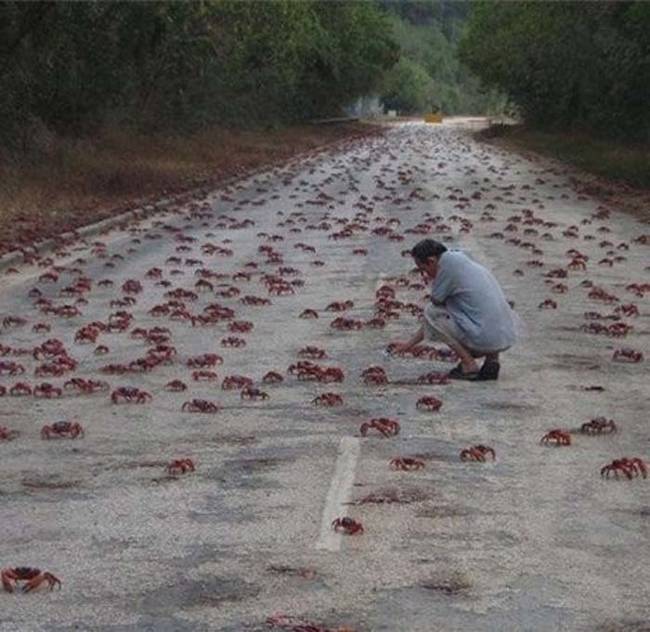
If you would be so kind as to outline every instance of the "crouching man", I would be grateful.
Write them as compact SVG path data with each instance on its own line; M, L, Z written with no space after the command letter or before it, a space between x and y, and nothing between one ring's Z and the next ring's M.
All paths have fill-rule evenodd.
M477 381L497 380L500 368L499 354L512 346L516 339L515 324L512 311L499 284L489 271L459 250L448 250L443 244L431 239L426 239L416 244L411 253L416 265L423 275L432 280L431 301L425 308L422 328L407 342L394 342L390 349L395 353L406 352L424 340L444 342L458 355L461 363L449 372L449 378ZM476 361L481 358L485 358L481 367Z

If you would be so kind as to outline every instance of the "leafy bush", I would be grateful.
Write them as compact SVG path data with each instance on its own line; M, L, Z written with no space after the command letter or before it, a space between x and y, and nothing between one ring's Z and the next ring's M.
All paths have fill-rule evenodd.
M214 122L243 125L272 124L336 112L350 100L374 90L384 72L397 61L397 48L391 38L390 23L374 4L362 1L316 1L270 0L250 2L231 0L199 0L192 2L37 2L5 1L0 4L0 134L14 147L30 144L25 132L35 120L63 134L83 134L108 121L150 129L189 130Z
M519 107L526 120L538 126L565 128L584 128L640 138L650 138L650 110L647 106L650 96L650 5L646 2L572 2L560 1L551 3L531 2L476 2L466 35L461 45L461 57L486 85L505 91Z

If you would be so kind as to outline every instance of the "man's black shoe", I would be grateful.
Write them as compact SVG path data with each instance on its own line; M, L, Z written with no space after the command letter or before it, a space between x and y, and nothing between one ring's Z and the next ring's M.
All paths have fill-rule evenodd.
M475 379L478 381L484 381L497 380L499 374L500 366L499 362L489 361L484 362L484 363Z

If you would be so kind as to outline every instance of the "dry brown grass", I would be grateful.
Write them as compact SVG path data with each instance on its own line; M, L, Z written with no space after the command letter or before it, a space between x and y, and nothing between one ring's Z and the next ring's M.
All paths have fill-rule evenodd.
M297 126L273 131L245 131L216 128L189 137L136 135L123 130L106 130L92 139L74 140L49 137L40 150L38 159L15 161L8 157L0 158L0 253L112 216L155 198L217 183L246 171L281 162L307 151L344 139L380 133L380 128L359 123L346 123L326 126Z

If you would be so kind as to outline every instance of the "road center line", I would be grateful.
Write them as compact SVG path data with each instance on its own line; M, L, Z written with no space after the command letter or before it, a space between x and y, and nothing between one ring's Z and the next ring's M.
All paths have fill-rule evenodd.
M354 479L356 465L360 452L360 440L353 437L343 437L340 442L333 476L326 500L319 537L316 543L316 548L329 551L339 551L341 547L342 534L335 532L330 524L338 517L345 516L347 511L346 503L350 500L351 490Z

